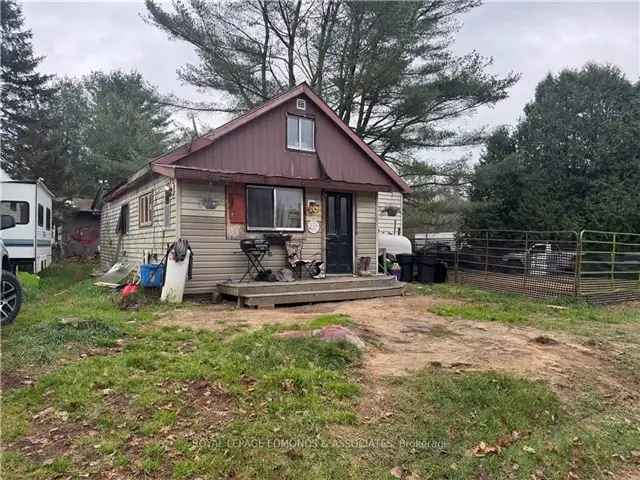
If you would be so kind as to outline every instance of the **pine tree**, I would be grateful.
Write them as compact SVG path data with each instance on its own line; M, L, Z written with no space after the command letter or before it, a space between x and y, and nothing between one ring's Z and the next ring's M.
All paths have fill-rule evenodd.
M49 142L35 133L39 130L42 134L46 129L48 104L54 91L48 84L51 77L37 72L37 68L42 59L34 54L32 44L32 32L24 27L24 21L20 7L14 0L0 0L0 14L2 31L1 52L1 69L2 87L0 93L1 108L0 131L2 168L12 175L33 175L31 166L41 162L48 156Z

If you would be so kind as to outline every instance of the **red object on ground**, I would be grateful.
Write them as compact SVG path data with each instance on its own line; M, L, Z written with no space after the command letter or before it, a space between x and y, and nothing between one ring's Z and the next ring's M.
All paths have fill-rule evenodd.
M122 297L125 298L132 294L135 294L138 290L138 285L134 284L128 284L123 288L122 293Z

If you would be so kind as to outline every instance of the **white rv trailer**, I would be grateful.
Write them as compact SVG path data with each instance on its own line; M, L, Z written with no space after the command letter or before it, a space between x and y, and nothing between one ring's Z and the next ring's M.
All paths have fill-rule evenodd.
M2 180L0 184L0 213L12 215L16 221L15 227L0 232L3 242L9 253L12 265L23 271L37 273L49 266L52 262L53 222L53 194L42 181Z

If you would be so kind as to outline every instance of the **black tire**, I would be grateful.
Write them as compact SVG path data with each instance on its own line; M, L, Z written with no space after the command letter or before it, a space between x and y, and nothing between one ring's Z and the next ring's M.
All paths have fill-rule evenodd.
M12 272L2 270L0 286L0 325L3 326L12 323L18 315L22 304L23 294L21 286L17 278Z

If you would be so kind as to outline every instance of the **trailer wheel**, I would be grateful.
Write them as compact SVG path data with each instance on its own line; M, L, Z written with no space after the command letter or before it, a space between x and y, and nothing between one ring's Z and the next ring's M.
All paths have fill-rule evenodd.
M13 322L18 314L21 308L23 292L20 284L16 276L12 273L8 271L2 271L2 274L0 287L1 291L0 296L0 325L4 326Z

